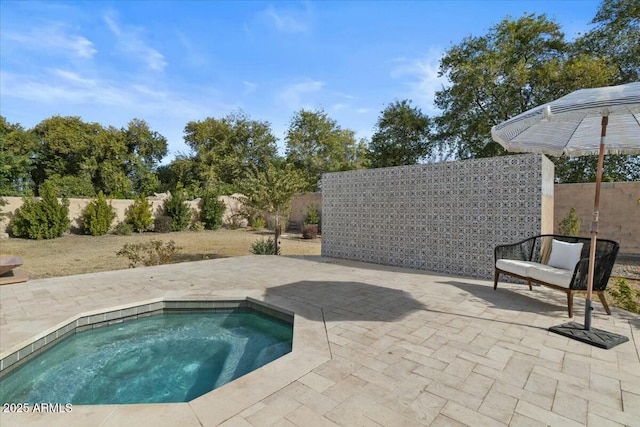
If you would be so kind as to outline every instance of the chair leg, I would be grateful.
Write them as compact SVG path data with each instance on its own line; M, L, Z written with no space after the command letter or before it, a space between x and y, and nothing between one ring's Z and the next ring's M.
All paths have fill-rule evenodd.
M498 280L500 274L496 269L494 276L494 290L498 289L497 288Z
M572 318L573 316L572 312L573 306L573 293L572 291L568 291L567 293L568 299L568 312L569 318Z
M611 316L611 312L605 297L604 292L601 291L597 292L597 293L601 302L604 307L607 314Z
M532 285L530 280L527 280L527 283L531 292L532 289Z

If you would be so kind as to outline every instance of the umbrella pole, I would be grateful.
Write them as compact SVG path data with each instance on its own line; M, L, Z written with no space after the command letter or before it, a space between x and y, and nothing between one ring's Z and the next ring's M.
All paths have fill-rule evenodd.
M606 130L608 123L608 116L603 116L602 120L598 162L596 174L596 182L594 206L593 217L591 229L591 240L589 256L589 260L588 279L585 313L584 330L591 330L592 305L591 305L595 265L596 246L598 230L600 192L603 170Z

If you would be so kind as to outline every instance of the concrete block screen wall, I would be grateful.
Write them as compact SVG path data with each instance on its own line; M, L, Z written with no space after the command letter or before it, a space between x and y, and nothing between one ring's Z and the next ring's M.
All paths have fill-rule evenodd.
M323 215L322 256L332 257L483 278L493 278L493 249L498 244L514 242L534 235L553 232L553 192L554 164L542 155L527 154L482 159L343 172L324 174L322 180Z

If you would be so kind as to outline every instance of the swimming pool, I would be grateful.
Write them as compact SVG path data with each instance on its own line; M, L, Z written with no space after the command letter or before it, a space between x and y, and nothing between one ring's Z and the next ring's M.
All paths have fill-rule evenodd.
M0 380L0 402L37 402L87 404L100 404L186 402L221 386L290 352L292 347L293 324L247 308L226 310L178 312L168 312L124 322L115 323L75 333L30 360Z

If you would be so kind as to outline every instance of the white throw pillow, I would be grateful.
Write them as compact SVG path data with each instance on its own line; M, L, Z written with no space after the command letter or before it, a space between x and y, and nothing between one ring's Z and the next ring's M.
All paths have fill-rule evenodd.
M580 259L583 246L583 243L567 243L553 239L551 254L548 263L549 266L573 271Z

